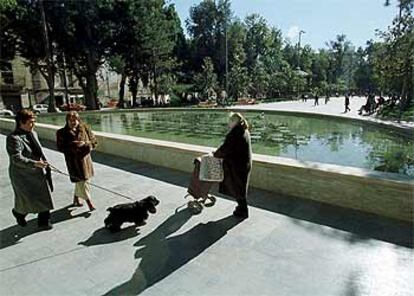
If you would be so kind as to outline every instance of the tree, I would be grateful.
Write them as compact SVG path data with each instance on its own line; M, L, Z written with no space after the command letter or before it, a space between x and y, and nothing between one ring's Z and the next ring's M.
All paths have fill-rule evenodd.
M55 80L56 69L53 56L52 49L53 46L49 38L49 30L46 18L45 10L44 5L44 0L39 0L39 6L42 24L42 34L44 47L46 70L47 74L43 74L48 84L50 95L48 108L48 112L56 112L55 100L54 96Z
M229 61L228 62L229 52L229 29L234 19L230 0L218 0L217 5L217 15L215 35L216 37L216 48L215 54L213 57L216 62L216 67L219 81L224 88L227 89L226 71L228 71Z
M245 30L240 22L236 22L232 24L229 34L231 42L229 46L230 56L230 70L228 79L229 83L229 96L236 100L241 97L247 95L247 91L249 86L249 81L248 70L244 65L246 58L244 50L243 45L245 41Z
M17 41L18 37L14 29L14 18L15 14L10 13L16 11L17 4L15 0L4 0L0 2L0 22L1 26L0 35L0 60L11 60L15 57L17 46Z
M175 39L177 35L176 18L177 18L174 6L170 5L165 7L165 0L154 0L146 3L146 7L143 11L143 19L144 23L141 29L142 39L142 49L143 57L147 66L144 68L149 74L151 81L151 87L156 99L160 91L158 78L163 76L164 90L166 86L165 83L172 81L172 69L176 66L176 62L173 56L173 52L175 44Z
M266 55L271 42L270 29L265 19L257 14L253 14L247 16L244 22L246 29L246 39L244 44L244 48L246 56L246 66L251 72L255 67L259 57Z
M187 28L192 38L193 57L192 61L194 71L200 72L205 57L210 57L212 61L220 82L223 86L225 79L225 75L227 63L226 56L226 49L228 44L232 38L226 38L232 25L233 19L233 13L231 8L231 4L229 0L219 0L218 2L211 0L203 0L197 5L190 8L190 17L187 21Z
M217 48L216 32L217 26L218 10L214 0L203 0L197 5L190 8L190 15L186 22L187 28L192 40L194 51L193 60L194 70L198 72L201 70L204 58L210 57L215 65L216 63L216 59L215 51Z
M174 6L170 5L166 10L167 18L172 25L174 44L173 48L172 55L176 60L177 62L174 69L177 78L179 82L190 83L193 77L192 72L193 71L191 63L191 47L190 42L187 38L181 25L181 21L179 16Z
M159 77L158 82L158 94L164 96L169 94L172 92L173 86L175 83L175 77L173 74L169 73L164 73Z
M260 60L256 62L254 67L250 73L250 82L249 93L255 98L265 98L267 95L268 90L269 86L269 74L267 73L265 68L261 60Z
M127 78L133 71L136 66L138 60L137 56L139 52L137 49L139 42L136 37L135 33L139 28L139 18L135 17L137 11L134 11L135 5L133 5L139 1L127 0L123 1L116 1L114 5L112 13L122 20L119 25L114 28L113 37L114 42L109 48L108 54L106 58L110 70L115 72L121 76L118 95L118 108L124 108L124 100L125 86ZM134 103L136 98L136 92L134 92Z
M380 82L384 90L400 94L402 99L400 106L400 114L412 104L414 95L414 73L413 69L414 61L414 18L412 13L414 5L414 1L410 0L401 0L399 3L399 13L394 19L392 24L386 32L379 32L380 37L383 39L383 44L377 45L374 54L374 74Z
M327 43L330 60L329 73L328 78L328 82L333 84L337 83L340 78L342 78L345 73L345 68L344 63L345 57L350 50L351 46L351 42L347 40L345 34L336 35L336 39Z
M374 79L373 75L372 54L372 49L374 45L373 42L367 42L367 47L365 48L359 47L355 53L355 60L354 65L355 69L354 78L355 86L357 89L367 91L367 90L377 88Z
M212 92L212 91L216 90L218 85L217 78L211 58L207 57L206 57L203 64L202 71L195 76L194 83L196 90L200 92L203 98L208 99L209 99Z
M114 38L116 30L119 26L119 20L115 12L114 7L119 1L98 0L94 1L60 0L54 0L55 5L61 6L63 14L59 15L59 19L56 19L56 23L61 23L53 28L57 33L57 41L58 45L63 51L67 59L68 66L77 77L85 95L85 104L89 110L94 110L99 108L97 93L98 86L96 75L99 68L105 61L106 56L116 41Z
M43 6L43 0L38 1L20 0L15 2L9 1L1 4L1 18L6 20L6 27L2 35L2 41L7 42L3 45L8 49L1 55L12 59L16 51L24 59L26 65L30 67L32 73L39 71L46 81L49 89L49 105L48 112L56 112L54 94L55 76L57 72L57 45L55 41L57 36L52 29L52 19L56 7L54 2L47 6Z
M118 55L114 55L110 57L108 57L107 62L108 62L109 70L121 75L121 80L120 80L118 96L119 101L118 102L118 107L123 109L124 105L124 100L125 86L127 75L127 69L125 60L124 60L120 54Z
M281 60L278 66L278 69L270 74L268 95L271 97L277 97L281 95L287 95L292 93L294 88L297 86L297 78L294 71L290 65L286 60Z
M318 88L325 93L329 92L327 79L328 77L329 58L329 54L326 50L322 49L318 51L320 52L314 54L312 60L311 68L310 73L312 73L311 82L311 87L313 88L317 87Z

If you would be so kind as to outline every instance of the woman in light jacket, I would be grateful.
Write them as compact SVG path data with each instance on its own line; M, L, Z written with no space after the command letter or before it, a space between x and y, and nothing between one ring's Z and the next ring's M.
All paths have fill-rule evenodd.
M229 120L229 126L230 130L226 136L224 143L214 152L214 156L223 159L224 179L220 184L219 188L219 192L234 197L238 204L233 214L238 217L243 218L248 218L247 193L252 165L252 156L251 143L248 123L244 117L239 113L231 113Z
M96 210L91 200L90 187L90 180L94 174L93 165L91 155L91 151L96 148L97 144L96 138L88 126L82 122L78 113L73 110L66 115L66 126L57 131L57 147L60 152L64 153L66 163L71 182L75 183L75 188L73 204L76 206L82 206L80 199L85 200L90 210L91 211Z

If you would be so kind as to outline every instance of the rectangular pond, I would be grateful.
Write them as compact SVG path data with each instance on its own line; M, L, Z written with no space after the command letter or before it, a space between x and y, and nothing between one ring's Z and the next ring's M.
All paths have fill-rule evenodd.
M414 141L406 132L357 121L347 121L324 117L308 117L293 115L284 115L262 112L246 112L245 115L251 126L253 153L286 157L306 161L310 161L370 169L380 171L396 173L414 177ZM210 111L198 110L194 111L156 110L150 111L101 112L81 114L83 120L91 126L93 130L121 134L213 147L217 147L222 143L227 131L227 111ZM53 116L39 116L38 122L63 126L65 122L64 114Z

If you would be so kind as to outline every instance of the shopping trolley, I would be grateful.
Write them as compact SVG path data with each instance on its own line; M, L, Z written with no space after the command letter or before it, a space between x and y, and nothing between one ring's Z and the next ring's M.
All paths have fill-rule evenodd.
M188 194L184 198L191 197L192 199L187 204L188 208L195 214L201 213L204 207L210 207L214 205L216 201L215 197L209 193L212 186L217 183L223 181L224 175L222 164L223 160L216 158L211 155L204 155L194 160L194 168L191 177L189 186L187 190Z

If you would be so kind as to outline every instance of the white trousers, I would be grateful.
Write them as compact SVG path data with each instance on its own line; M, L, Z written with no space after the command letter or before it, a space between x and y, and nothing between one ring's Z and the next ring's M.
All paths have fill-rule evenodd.
M85 200L89 200L91 196L91 186L88 179L84 181L80 181L75 183L75 196L77 196L77 197Z

